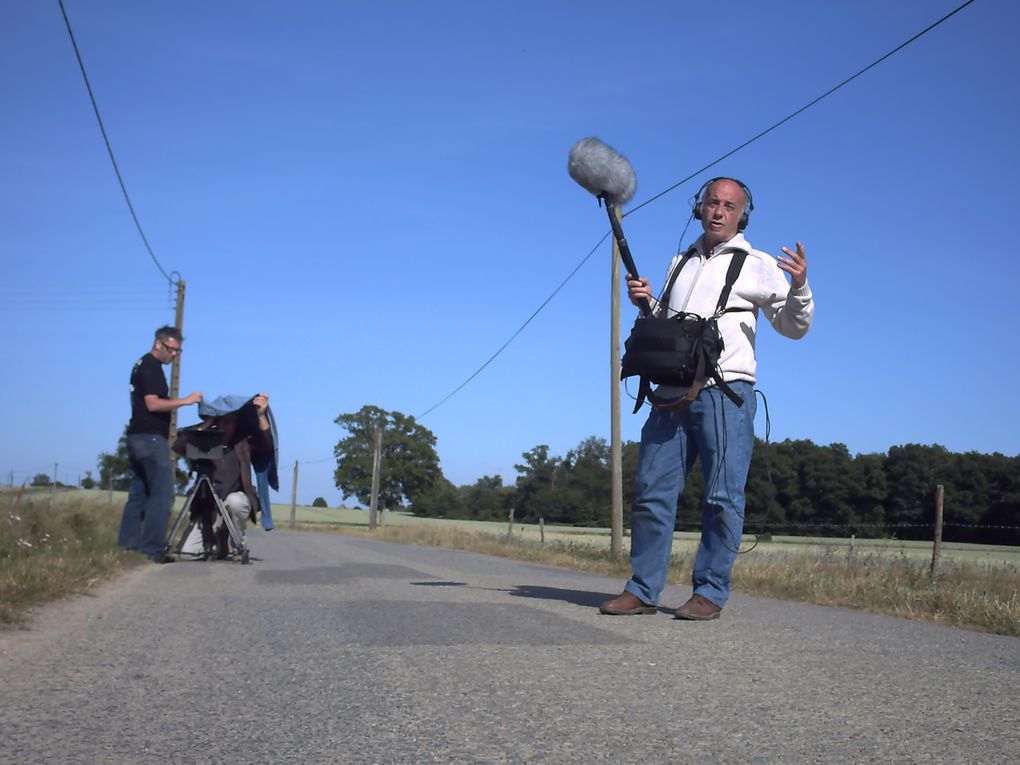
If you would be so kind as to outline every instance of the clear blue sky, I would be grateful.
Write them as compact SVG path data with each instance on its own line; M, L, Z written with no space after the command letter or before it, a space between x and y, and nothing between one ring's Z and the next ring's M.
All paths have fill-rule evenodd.
M188 283L181 390L216 394L268 392L281 429L282 503L290 500L292 463L302 461L298 500L340 502L329 457L342 432L332 420L367 403L417 416L458 386L504 343L607 231L605 213L565 173L567 152L578 138L595 134L628 156L639 178L636 205L732 149L887 52L960 4L957 0L730 2L335 2L64 1L127 188L158 260ZM799 239L806 244L817 307L815 326L802 342L785 340L766 327L759 334L759 385L770 401L773 440L800 437L874 453L902 443L940 443L955 451L1020 453L1020 419L1011 386L1020 378L1016 335L1018 256L1010 228L1020 206L1017 85L1020 5L1010 0L981 0L789 123L625 220L637 265L658 285L689 214L688 201L705 178L727 173L747 182L757 202L747 239L772 254ZM73 481L115 445L129 415L127 375L157 326L174 319L167 284L144 249L116 182L56 0L7 0L0 11L0 308L5 350L0 386L0 471L19 482L58 463L60 480ZM561 456L587 436L609 437L610 248L607 242L489 368L421 422L436 434L443 471L457 485L496 473L512 484L521 453L543 442ZM623 437L637 440L643 418L624 403ZM198 420L193 408L182 410L182 425Z

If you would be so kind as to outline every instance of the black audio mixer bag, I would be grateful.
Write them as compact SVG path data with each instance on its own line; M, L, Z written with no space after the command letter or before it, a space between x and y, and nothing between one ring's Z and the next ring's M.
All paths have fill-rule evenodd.
M726 309L726 303L746 257L746 252L734 250L715 314L706 318L688 312L667 316L670 293L680 272L694 253L693 247L684 256L673 272L659 301L662 316L642 316L637 319L625 344L625 352L622 360L621 379L637 375L641 381L634 412L638 411L646 398L657 404L661 404L651 389L652 384L691 389L683 400L689 406L707 379L713 380L725 394L739 406L744 402L722 379L718 364L724 346L717 319L724 313L741 309Z

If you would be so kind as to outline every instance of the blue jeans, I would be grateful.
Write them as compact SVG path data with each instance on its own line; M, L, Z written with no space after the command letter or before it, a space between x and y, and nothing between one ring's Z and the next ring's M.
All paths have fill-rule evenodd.
M731 571L739 548L743 526L745 502L744 491L754 443L754 420L756 403L751 382L736 382L729 385L745 402L740 408L715 387L704 388L689 409L681 413L653 409L642 430L636 478L636 498L631 510L631 551L632 577L624 588L648 604L657 605L666 581L673 540L677 503L696 458L700 457L706 488L703 504L702 534L692 577L693 590L722 608L730 596Z
M271 530L275 528L272 517L269 490L268 476L264 473L257 473L256 477L257 489L257 495L259 500L261 521L262 526L266 530Z
M133 474L127 502L124 506L118 541L120 547L154 557L163 550L174 496L174 486L167 438L152 434L129 434L126 438L128 455Z

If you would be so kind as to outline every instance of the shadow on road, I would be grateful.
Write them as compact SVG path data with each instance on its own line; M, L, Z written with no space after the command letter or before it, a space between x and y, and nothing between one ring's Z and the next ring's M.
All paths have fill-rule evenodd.
M473 589L486 590L505 592L514 597L528 598L546 600L557 600L584 607L597 608L604 602L615 597L618 593L604 593L566 589L533 585L515 585L513 589L474 587L463 582L447 581L417 581L410 583L415 586L446 587L456 587L467 586Z
M508 591L511 596L548 600L558 600L581 606L596 608L605 601L614 597L616 593L609 594L587 591L582 591L531 585L516 585L514 589Z
M445 581L417 581L410 583L414 586L445 587L452 587L467 586L465 582Z

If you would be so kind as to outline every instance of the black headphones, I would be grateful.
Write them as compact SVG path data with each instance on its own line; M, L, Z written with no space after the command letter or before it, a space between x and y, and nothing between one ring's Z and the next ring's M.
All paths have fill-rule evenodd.
M750 191L746 185L737 179L723 176L710 179L704 183L696 195L692 213L695 220L702 220L702 197L709 186L718 181L727 180L734 182L742 189L745 195L745 202L744 209L738 224L738 231L742 232L747 226L749 222L749 215L754 209L753 199Z

